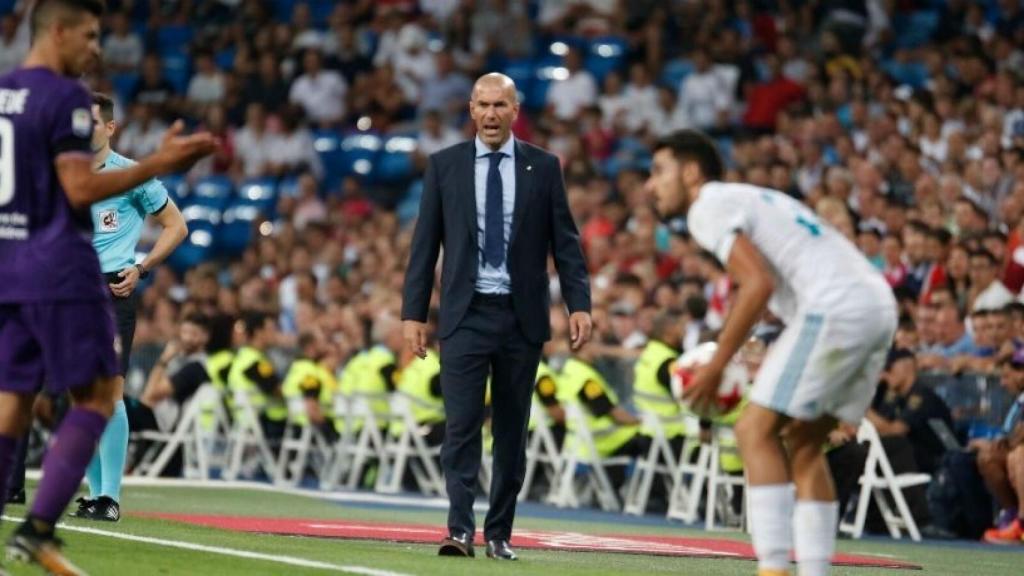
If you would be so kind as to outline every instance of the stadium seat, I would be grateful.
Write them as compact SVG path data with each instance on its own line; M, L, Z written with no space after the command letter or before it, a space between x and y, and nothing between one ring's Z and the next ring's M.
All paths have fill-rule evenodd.
M383 142L380 136L370 133L356 132L343 137L340 144L341 154L341 169L345 176L352 175L364 181L372 180L374 170Z
M602 510L612 512L621 510L619 498L607 474L606 468L612 466L627 466L633 463L633 459L629 457L618 457L602 458L598 453L590 426L580 407L574 402L569 402L564 405L567 425L570 431L565 440L562 451L560 468L553 488L551 501L555 506L576 508L580 506L585 498L594 497ZM581 471L587 477L582 491L576 486L576 476Z
M625 62L628 46L623 38L612 36L596 39L592 41L587 52L584 66L595 78L600 85L609 72L621 69Z
M314 132L314 147L324 168L324 187L329 190L337 189L340 185L342 179L346 174L343 168L343 161L341 143L341 136L337 131L323 130Z
M897 16L894 20L894 25L897 48L916 48L928 43L939 26L939 15L937 11L927 10L918 10L907 15Z
M692 63L687 59L680 58L669 61L663 67L660 79L662 85L669 87L675 90L679 89L684 79L693 71L694 67Z
M189 234L168 258L167 263L180 274L208 260L213 254L215 234L220 218L220 210L206 206L195 205L184 208L182 213L189 229Z
M234 47L231 47L217 52L214 58L216 66L223 70L233 70L235 58L237 51Z
M226 207L232 196L234 188L230 179L224 176L208 176L197 181L192 187L188 196L190 205L198 205L221 209Z
M236 196L239 200L259 207L263 214L269 217L273 217L279 195L279 191L276 180L269 178L249 179L238 186Z
M404 226L416 219L418 215L422 195L423 187L422 179L416 179L410 186L406 194L400 201L396 208L396 212L400 225Z
M185 206L189 201L189 190L187 182L183 174L169 174L157 178L167 190L170 197L180 208Z
M332 447L318 427L310 424L306 416L305 398L299 396L287 399L288 415L285 427L285 433L280 445L274 478L277 486L296 487L301 483L307 470L311 470L319 481L323 482L329 469Z
M222 221L218 228L215 245L218 253L227 256L238 256L248 247L252 239L254 222L260 219L261 209L257 204L243 200L238 200L224 210Z
M188 85L191 78L191 62L189 58L186 54L169 53L162 56L163 70L164 77L172 86L177 93L183 94L187 91Z
M414 137L406 136L391 136L384 141L382 151L378 156L373 176L373 181L388 184L395 184L407 182L416 174L412 156L417 148L417 142Z
M397 437L391 434L387 436L380 464L375 488L377 492L394 494L401 491L406 469L410 469L421 492L428 495L445 496L445 483L435 460L440 458L441 446L428 446L423 436L417 433L418 428L409 398L401 394L395 394L390 398L391 418L402 422L402 433Z
M157 51L163 56L170 54L186 54L189 49L189 44L193 38L194 34L193 27L186 25L166 25L159 28L157 32Z
M8 14L13 12L15 6L18 0L0 0L0 15Z
M909 473L895 474L876 428L866 417L858 428L857 441L868 444L868 454L863 473L859 479L860 489L854 521L840 523L839 531L859 540L863 534L869 503L874 500L892 537L900 540L902 531L906 531L914 541L921 541L921 536L909 507L903 494L903 490L914 486L927 485L931 480L931 475L922 473ZM890 504L890 497L896 508L895 513Z
M926 64L919 62L899 62L892 60L881 63L881 68L894 80L899 84L905 84L917 89L925 88L929 78L929 74Z
M131 96L141 76L135 72L124 72L110 75L110 80L116 95L120 102L127 103L131 101Z
M329 18L337 3L337 0L307 0L310 9L310 13L313 25L317 27L324 28L327 26Z
M503 73L510 77L515 84L519 93L520 101L525 102L528 94L530 93L535 74L535 67L534 62L530 59L517 59L507 61L502 68Z

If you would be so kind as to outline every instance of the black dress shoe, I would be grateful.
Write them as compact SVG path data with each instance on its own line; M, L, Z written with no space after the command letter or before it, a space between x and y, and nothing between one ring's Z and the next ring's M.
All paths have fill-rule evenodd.
M512 549L507 540L491 540L487 541L486 554L488 558L504 560L518 560L517 556Z
M474 557L475 554L471 537L466 534L451 534L442 540L438 553L439 556Z

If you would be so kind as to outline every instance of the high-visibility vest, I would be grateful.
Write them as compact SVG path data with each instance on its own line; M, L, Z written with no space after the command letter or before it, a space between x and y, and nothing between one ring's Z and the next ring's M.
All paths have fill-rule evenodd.
M233 393L237 390L248 392L250 402L257 412L262 412L268 420L278 422L287 420L287 407L281 398L267 398L258 385L245 374L255 364L261 373L268 376L273 373L273 366L263 352L248 346L244 346L239 349L231 366L228 377L228 383L229 393Z
M658 379L658 371L665 362L671 362L678 356L678 352L660 341L652 340L645 347L634 368L634 403L638 411L652 413L659 418L666 437L671 438L685 434L686 428L679 401L672 394ZM640 432L653 437L654 431L643 425Z
M370 403L371 409L381 425L385 423L390 413L388 397L390 391L388 384L381 374L381 370L390 364L395 364L395 356L391 351L382 346L377 346L359 353L351 359L345 367L341 376L340 389L345 396L351 397L355 395L368 395L376 397ZM362 430L363 418L353 419L352 430Z
M439 375L441 369L439 357L436 352L428 349L426 358L415 358L402 370L398 380L398 392L408 399L414 421L419 425L438 424L446 420L443 399L432 394L431 383L434 377ZM391 424L389 430L392 435L399 436L404 432L404 422L395 419Z
M588 364L575 358L570 358L563 367L562 376L559 382L559 399L563 404L574 403L580 406L588 422L598 454L603 457L610 456L639 432L639 425L620 425L609 415L595 417L579 399L581 393L589 397L599 397L602 393L608 396L613 405L618 403L617 396L600 373ZM571 434L574 430L573 423L569 422L567 428Z
M322 399L322 391L326 384L322 380L322 371L315 361L301 358L292 362L282 385L282 396L288 401L297 398L305 398L304 389L308 387L319 387L318 401ZM310 422L304 410L300 415L295 416L295 423L304 426Z
M544 405L540 399L538 386L553 386L554 390L545 391L546 395L554 395L557 399L558 390L559 386L558 381L559 376L547 363L542 360L538 365L535 381L534 396L534 406L532 406L528 425L528 429L532 431L536 428L537 418L535 411L545 409Z

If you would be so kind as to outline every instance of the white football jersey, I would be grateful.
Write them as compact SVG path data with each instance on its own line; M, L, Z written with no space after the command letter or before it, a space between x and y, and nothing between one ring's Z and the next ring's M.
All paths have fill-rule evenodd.
M891 290L882 276L849 240L836 230L819 219L809 207L779 191L745 184L710 182L702 186L698 199L689 209L687 223L690 233L700 246L713 253L722 264L727 263L731 249L738 234L744 234L765 258L775 276L775 290L768 305L771 312L789 324L799 311L828 313L838 310L855 310L893 299Z

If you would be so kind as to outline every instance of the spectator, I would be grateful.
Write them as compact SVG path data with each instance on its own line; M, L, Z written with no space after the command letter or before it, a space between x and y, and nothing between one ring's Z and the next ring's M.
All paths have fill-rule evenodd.
M705 49L699 47L692 55L694 69L683 81L679 89L677 106L686 125L706 131L713 131L725 126L728 121L728 113L732 99L727 82L715 68L709 55Z
M583 108L595 104L597 100L597 85L592 75L582 68L582 57L578 50L573 48L568 51L564 58L564 69L552 81L547 94L547 104L557 118L563 120L573 120Z
M630 66L629 76L630 80L624 90L624 107L627 111L626 127L629 132L635 132L649 125L646 112L661 107L662 97L659 93L658 88L651 83L650 72L643 64L635 63ZM670 92L671 97L675 98L674 94Z
M974 353L975 347L972 337L966 332L963 315L958 308L951 306L944 306L937 309L935 320L937 339L936 345L925 349L919 359L919 366L926 369L949 370L949 360L959 356L970 355Z
M323 127L328 127L338 123L345 117L345 99L349 88L342 76L336 71L322 69L322 55L317 49L307 49L303 56L303 74L296 78L290 89L289 99L292 103L299 104L311 121Z
M126 156L132 158L143 158L155 152L159 146L167 127L155 112L155 105L137 102L132 107L127 125L119 132L117 150Z
M297 184L298 192L298 198L296 207L291 220L297 232L303 232L310 223L326 223L328 215L327 207L320 198L318 183L314 176L308 172L299 176Z
M894 349L887 360L885 374L866 417L875 426L882 437L901 437L907 440L912 449L912 461L901 464L893 460L893 465L905 471L916 470L928 473L933 473L946 448L936 435L929 421L935 419L952 428L953 424L950 410L939 396L928 386L917 381L917 368L915 356L910 350Z
M969 255L969 267L970 287L967 298L970 310L993 310L1000 309L1013 300L1013 294L1006 288L998 277L999 272L997 259L993 254L985 250L977 250Z
M143 61L141 79L130 100L134 103L149 105L157 118L166 119L178 111L178 98L174 88L164 76L161 58L155 54L147 54Z
M457 143L463 140L460 134L452 128L444 123L442 119L442 113L436 109L429 109L424 114L421 128L417 138L417 154L424 160L432 154Z
M1001 383L1008 393L1015 399L1006 416L998 437L993 440L973 440L970 447L977 452L977 465L988 489L1000 507L1000 511L993 528L985 532L984 541L997 544L1018 544L1024 536L1024 517L1021 513L1024 496L1024 353L1016 352L1002 372Z
M348 85L354 86L357 76L372 71L372 64L363 46L359 43L355 27L348 23L342 22L332 27L334 33L326 38L323 50L328 59L328 66L339 71Z
M110 32L103 41L102 49L104 66L112 73L136 72L142 62L144 51L142 40L137 33L131 29L128 17L122 12L118 11L111 14L111 27Z
M27 50L24 50L18 35L18 19L16 15L12 14L6 14L0 20L0 74L4 74L19 67L27 54Z
M432 110L442 111L446 114L455 114L464 111L472 85L469 79L455 68L453 57L448 51L440 51L435 57L436 74L423 82L422 94L419 100L419 109L421 113Z
M208 318L200 314L190 314L182 320L177 338L166 345L149 375L140 400L141 406L138 411L132 410L129 415L134 415L133 422L140 425L130 425L131 430L150 429L169 431L177 418L177 410L161 408L163 402L170 400L179 408L203 385L211 381L206 368L206 346L210 339L211 324Z
M753 86L746 98L748 102L747 110L744 116L744 124L749 128L766 131L774 129L777 115L779 111L788 106L801 100L804 96L804 88L797 83L783 75L780 61L775 55L768 55L765 59L765 64L768 70L768 76L764 81Z
M309 171L319 180L323 175L323 168L320 158L314 148L312 135L308 128L302 123L302 110L294 105L288 105L281 111L280 120L280 130L267 140L267 163L270 174L280 177L291 175L296 175L304 171Z
M235 147L237 151L235 158L235 165L232 171L240 178L255 178L268 174L269 170L271 146L272 138L266 127L267 123L264 108L261 104L254 102L249 105L246 112L246 121L244 126L235 133Z
M196 71L189 83L186 95L187 102L194 115L201 116L208 106L219 103L224 99L226 87L224 74L218 69L210 52L200 52L195 57Z

